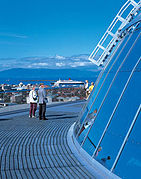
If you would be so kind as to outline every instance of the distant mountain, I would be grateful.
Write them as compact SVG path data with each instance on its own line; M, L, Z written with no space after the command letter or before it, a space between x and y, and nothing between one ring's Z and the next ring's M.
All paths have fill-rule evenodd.
M0 71L1 71L14 68L18 68L35 69L79 69L92 69L95 71L100 70L99 68L90 61L88 59L88 55L86 54L82 54L80 55L75 55L70 57L66 57L58 55L57 55L53 57L34 57L16 58L8 58L0 59Z
M82 54L80 55L75 55L70 57L66 57L58 55L54 57L35 57L15 58L0 59L0 83L6 83L7 80L13 80L11 81L18 80L50 80L67 79L72 78L70 79L79 80L83 80L87 79L94 82L101 69L102 68L98 67L92 63L88 60L88 55L86 54Z
M94 72L86 70L78 69L30 69L18 68L14 68L16 69L11 69L3 71L0 72L0 80L4 79L7 80L14 80L12 79L18 80L16 79L21 80L29 79L32 80L53 80L64 79L68 79L70 78L74 80L80 80L91 79L91 81L95 81L99 72Z

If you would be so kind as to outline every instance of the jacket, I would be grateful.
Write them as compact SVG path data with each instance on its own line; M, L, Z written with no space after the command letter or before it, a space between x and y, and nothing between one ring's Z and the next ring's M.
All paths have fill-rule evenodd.
M39 88L38 93L39 100L39 104L42 104L48 102L45 100L47 100L46 96L46 92L44 88Z
M29 94L29 99L30 103L37 103L38 100L36 91L32 90L31 90ZM36 101L35 99L36 97Z

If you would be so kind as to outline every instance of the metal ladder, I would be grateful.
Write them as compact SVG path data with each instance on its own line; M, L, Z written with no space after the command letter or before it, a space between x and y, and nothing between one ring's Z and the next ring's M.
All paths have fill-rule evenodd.
M131 21L133 17L137 15L141 7L141 0L138 3L133 0L128 0L122 7L119 11L118 13L112 22L103 36L93 51L89 57L89 60L95 64L99 66L103 65L103 64L114 48L121 38L120 36L120 32L123 27ZM129 12L129 8L132 6L133 6L132 9L125 18L122 17L123 13L127 12L127 9ZM114 28L115 33L111 31L113 31ZM120 24L120 25L118 24L119 22ZM117 26L119 27L116 27ZM104 47L105 46L107 47Z

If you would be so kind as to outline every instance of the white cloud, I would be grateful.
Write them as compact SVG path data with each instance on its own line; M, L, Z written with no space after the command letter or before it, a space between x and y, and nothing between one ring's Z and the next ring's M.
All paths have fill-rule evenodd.
M53 58L47 57L33 57L15 58L10 58L0 59L0 65L1 69L16 68L35 68L33 69L41 68L53 68L57 69L62 67L63 68L70 68L85 67L94 65L88 60L84 60L86 59L79 58L79 56L75 57L65 57L57 55ZM98 68L97 66L96 69Z
M10 37L21 38L29 38L27 36L19 34L5 33L0 33L0 36Z
M73 60L75 61L80 61L82 59L77 58L75 59Z
M32 68L33 66L32 65L28 65L27 68Z
M66 65L63 63L56 63L56 66L61 67Z
M72 67L85 66L90 65L92 63L90 62L73 62L75 63L70 63L71 68Z
M48 63L32 63L34 64L30 64L26 67L31 68L41 68L46 67L44 68L48 67Z
M34 64L30 64L33 66L48 66L48 63L32 63Z
M64 60L65 58L65 57L57 55L56 56L55 58L60 60Z
M2 64L2 67L10 67L12 65L10 64Z

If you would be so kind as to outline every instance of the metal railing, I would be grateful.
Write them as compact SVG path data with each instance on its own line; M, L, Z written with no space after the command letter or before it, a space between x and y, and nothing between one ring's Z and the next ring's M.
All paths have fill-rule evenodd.
M54 87L56 88L51 87L49 88L45 88L47 95L48 101L49 103L56 102L62 102L73 101L85 99L86 97L85 89L82 87ZM0 91L0 107L7 106L7 105L24 104L29 103L29 94L30 90L28 89L24 89L22 90L10 90ZM38 90L39 89L35 90L38 91Z
M99 42L89 57L89 60L93 62L95 64L99 66L103 64L105 62L106 58L108 62L108 58L107 58L113 50L116 45L119 41L121 37L120 36L120 32L122 28L126 25L132 20L133 16L136 16L141 7L141 0L137 3L133 0L128 0L122 7L116 16ZM134 6L133 7L132 9L124 19L122 16L124 14L129 10L130 6Z

